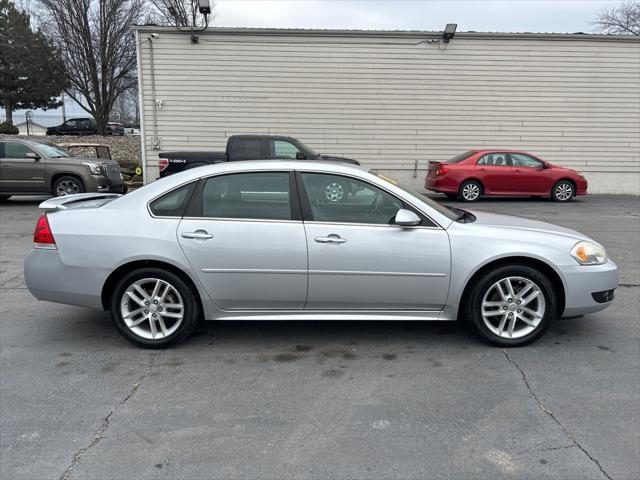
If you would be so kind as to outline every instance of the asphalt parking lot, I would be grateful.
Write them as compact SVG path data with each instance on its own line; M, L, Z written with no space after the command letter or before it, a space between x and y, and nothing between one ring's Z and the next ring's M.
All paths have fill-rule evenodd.
M159 352L137 349L119 337L107 313L36 301L23 286L22 262L30 249L38 201L29 199L0 202L0 477L5 479L306 478L625 479L640 479L640 199L634 196L592 196L565 205L543 200L489 200L478 203L475 208L545 220L584 232L604 244L621 269L621 284L615 302L608 310L582 318L558 321L540 341L527 347L505 351L479 343L462 325L439 323L207 323L193 338L173 349Z

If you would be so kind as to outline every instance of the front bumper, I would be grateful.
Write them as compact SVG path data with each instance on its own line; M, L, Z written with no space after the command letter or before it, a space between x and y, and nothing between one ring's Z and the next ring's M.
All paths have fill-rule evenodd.
M39 249L33 249L24 262L24 273L25 283L30 292L39 300L96 308L102 309L101 290L108 274L106 270L90 268L71 267L63 264L57 250Z
M579 265L561 266L560 268L565 287L565 307L562 317L569 317L582 315L599 311L609 306L612 302L613 296L603 298L593 294L617 289L619 280L618 268L615 262L609 260L603 265L595 265L587 266Z
M111 179L102 175L92 175L86 180L86 188L88 192L111 193L124 193L126 188L123 179Z

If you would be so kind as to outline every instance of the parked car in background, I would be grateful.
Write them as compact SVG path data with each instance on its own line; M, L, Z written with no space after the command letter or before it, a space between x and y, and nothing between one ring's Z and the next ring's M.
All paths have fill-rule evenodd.
M210 320L432 320L443 321L466 320L483 339L504 348L523 345L539 338L558 317L581 315L602 310L612 302L618 282L618 270L601 245L579 232L539 221L447 207L409 190L381 174L352 165L312 161L225 162L185 171L142 187L128 195L88 194L48 200L39 206L46 212L37 222L33 249L25 262L25 283L37 299L110 310L116 328L128 341L146 348L163 348L180 342L193 331L201 317ZM345 201L326 197L323 185L335 182L357 184L356 193Z
M51 194L58 196L88 192L113 192L122 193L126 192L119 164L115 160L76 156L67 150L51 143L17 139L0 140L0 200L16 195Z
M431 161L425 181L425 188L468 202L476 201L484 195L491 196L545 196L559 202L571 201L577 195L586 195L588 183L584 176L575 170L554 165L524 151L497 149L490 150L472 150L456 156L445 162Z
M349 163L359 165L358 161L342 157L319 154L297 139L285 136L263 135L233 135L228 138L225 152L201 152L183 151L161 152L159 163L160 176L164 177L184 170L214 163L245 160L270 159L322 160Z
M106 127L105 130L107 135L121 136L125 135L125 131L124 127L122 123L113 122L109 122Z
M92 135L97 133L97 124L94 118L72 118L57 126L47 128L46 135Z

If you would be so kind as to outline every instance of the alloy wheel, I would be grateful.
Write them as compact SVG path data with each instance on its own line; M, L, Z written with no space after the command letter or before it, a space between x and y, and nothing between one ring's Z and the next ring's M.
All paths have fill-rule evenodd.
M570 184L566 183L561 183L556 187L555 191L555 195L558 200L562 201L566 201L572 198L573 194L573 188Z
M486 292L482 300L481 313L485 325L492 333L502 338L515 339L528 335L538 328L544 317L545 311L545 299L541 288L533 281L525 277L513 276L504 278L494 283Z
M157 278L144 278L133 283L127 288L122 296L120 307L120 312L126 326L137 336L147 339L163 339L174 333L180 326L183 321L185 309L182 298L177 289L168 282Z
M56 196L63 196L67 195L80 193L80 187L77 183L72 180L63 180L56 185Z
M468 183L463 187L462 191L462 195L465 200L470 201L474 201L479 197L480 193L480 189L478 185L474 183Z

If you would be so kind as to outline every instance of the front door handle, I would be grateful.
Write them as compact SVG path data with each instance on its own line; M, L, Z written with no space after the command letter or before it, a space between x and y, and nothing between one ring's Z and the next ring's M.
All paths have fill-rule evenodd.
M185 232L180 235L184 238L191 239L198 239L205 240L213 238L213 234L207 234L209 233L204 230L197 230L194 232Z
M341 244L346 242L347 240L343 238L336 234L332 234L325 237L315 237L315 241L319 243L332 243Z

